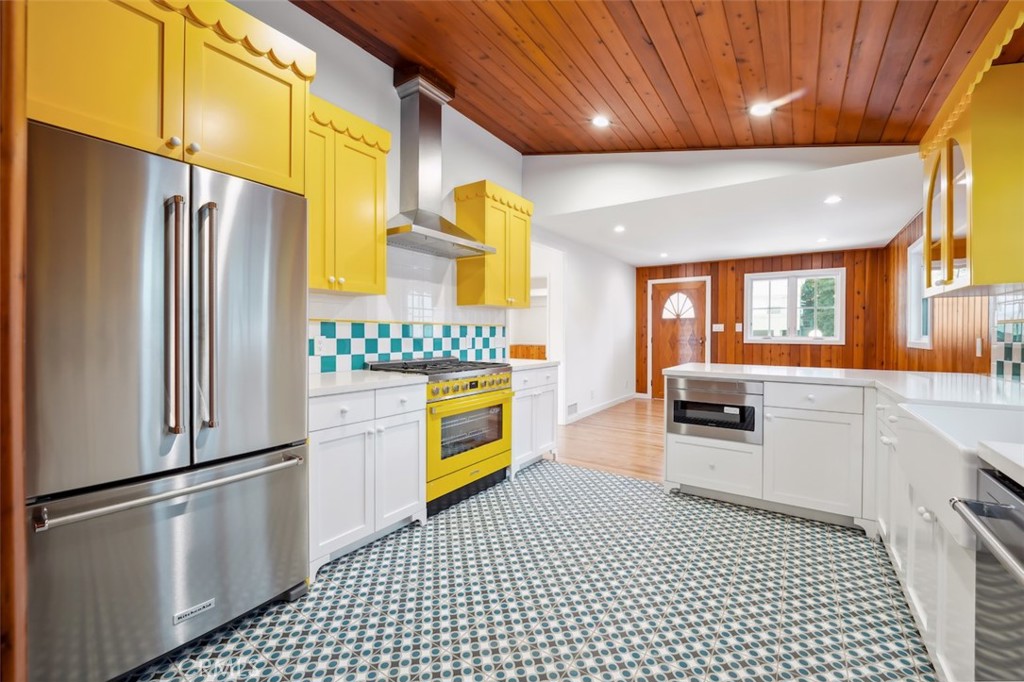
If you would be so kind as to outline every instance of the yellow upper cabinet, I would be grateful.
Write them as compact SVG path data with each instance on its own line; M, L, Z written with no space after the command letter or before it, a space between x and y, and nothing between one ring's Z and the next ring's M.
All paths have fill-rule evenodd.
M476 239L496 249L494 254L461 258L457 262L457 304L462 305L483 305L513 307L530 307L530 222L533 209L533 203L489 181L485 180L455 188L456 224Z
M929 269L927 295L987 295L1024 283L1024 172L1024 63L992 67L976 86L969 104L926 160L926 200L925 229L931 248L932 264Z
M307 151L306 175L309 223L309 284L311 288L350 293L383 294L386 288L386 158L391 144L391 133L312 95L306 141Z
M179 12L146 0L131 0L112 2L69 1L29 1L27 11L27 115L33 119L181 160L183 153L183 118L185 19Z
M304 189L304 141L308 85L316 70L314 53L222 0L107 0L90 2L41 0L28 3L28 114L30 118L299 193Z

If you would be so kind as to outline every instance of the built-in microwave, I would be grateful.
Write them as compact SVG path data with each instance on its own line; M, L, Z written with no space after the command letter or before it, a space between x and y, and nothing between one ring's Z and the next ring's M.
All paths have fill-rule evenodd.
M671 433L756 444L762 444L763 382L699 380L669 377L666 383L666 430Z

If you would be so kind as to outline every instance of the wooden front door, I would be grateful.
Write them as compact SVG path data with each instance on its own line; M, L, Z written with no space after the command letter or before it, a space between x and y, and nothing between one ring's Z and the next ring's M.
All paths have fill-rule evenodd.
M664 383L662 372L664 368L688 362L704 362L706 358L705 319L706 281L652 284L651 304L652 397L658 399L664 398Z

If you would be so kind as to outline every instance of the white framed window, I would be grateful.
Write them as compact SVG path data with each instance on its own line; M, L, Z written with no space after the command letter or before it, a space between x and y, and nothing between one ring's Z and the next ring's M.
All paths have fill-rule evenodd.
M748 343L814 343L828 345L841 345L845 343L845 268L745 274L744 287L745 312L744 319L744 341Z
M925 259L924 238L922 237L908 247L906 293L907 346L911 348L932 349L931 334L932 308L931 299L925 297L926 269L929 265L929 260Z

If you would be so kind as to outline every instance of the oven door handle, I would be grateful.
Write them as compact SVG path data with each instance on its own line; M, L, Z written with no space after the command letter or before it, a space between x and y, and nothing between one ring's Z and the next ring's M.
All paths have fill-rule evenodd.
M982 520L982 516L1012 520L1014 508L1008 505L993 504L954 497L950 499L950 505L976 534L981 542L993 555L1022 587L1024 587L1024 565L999 539L993 531L986 526Z
M511 399L513 395L512 391L506 389L468 398L462 398L443 400L440 404L430 405L429 412L431 416L445 416L457 414L503 403Z

